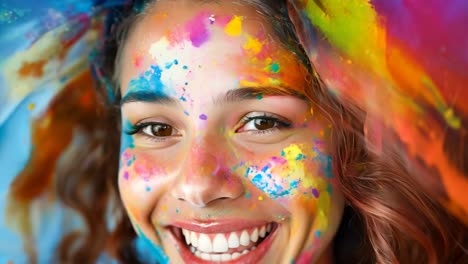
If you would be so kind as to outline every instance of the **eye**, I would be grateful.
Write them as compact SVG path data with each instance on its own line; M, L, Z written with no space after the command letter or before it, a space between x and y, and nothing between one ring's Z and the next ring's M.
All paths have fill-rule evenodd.
M148 124L141 129L141 131L145 134L149 136L158 137L164 137L173 136L175 131L171 126L166 124L160 123L154 123L152 124Z
M145 123L140 123L133 126L130 131L125 132L130 135L139 134L152 138L152 139L163 140L166 138L174 136L178 136L180 135L179 131L168 124L159 122L143 122Z
M261 113L256 112L246 115L248 116L243 117L241 121L242 127L235 132L258 132L262 133L263 132L272 131L284 128L288 128L292 125L290 123L274 115L267 113Z

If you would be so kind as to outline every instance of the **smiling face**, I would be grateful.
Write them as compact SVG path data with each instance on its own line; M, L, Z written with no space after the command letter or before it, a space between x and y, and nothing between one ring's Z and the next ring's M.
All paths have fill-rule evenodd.
M233 4L202 4L189 1L163 1L150 8L141 20L137 22L127 40L119 63L122 100L122 136L119 184L122 199L132 222L137 232L162 249L173 263L202 263L206 260L246 263L277 263L323 261L329 261L331 242L340 221L344 202L333 173L331 156L331 125L301 96L308 85L308 72L291 51L285 49L273 34L270 25L252 7Z

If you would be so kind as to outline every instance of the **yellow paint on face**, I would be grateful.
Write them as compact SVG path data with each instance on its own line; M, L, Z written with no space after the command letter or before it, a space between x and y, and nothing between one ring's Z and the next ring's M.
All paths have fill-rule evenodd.
M242 25L243 17L241 16L234 16L231 20L226 26L225 29L225 33L230 36L240 36L242 32Z
M302 162L296 162L297 159L298 161L298 157L300 157L304 156L304 155L301 149L298 145L294 144L292 144L284 149L283 151L284 155L283 154L284 158L288 161L288 166L291 171L300 171L304 170L304 163Z
M262 51L263 45L260 41L259 39L249 36L247 36L247 41L243 47L245 50L251 53L251 55L255 56L259 54Z

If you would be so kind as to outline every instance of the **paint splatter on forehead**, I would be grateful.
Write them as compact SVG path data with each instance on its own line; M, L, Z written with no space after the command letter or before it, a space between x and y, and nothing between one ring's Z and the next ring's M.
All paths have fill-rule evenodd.
M219 37L229 41L241 41L239 47L215 63L223 65L222 61L237 61L236 71L239 87L264 87L287 88L296 90L302 93L307 84L309 72L293 52L284 48L268 31L269 26L253 24L262 21L255 17L232 14L225 14L209 10L204 10L196 13L192 16L174 26L169 24L162 35L151 44L148 51L156 65L161 66L175 59L163 53L166 49L182 51L189 46L196 48L202 48L210 42L217 41ZM155 21L168 20L170 16L159 16ZM141 62L141 55L139 54L132 59Z

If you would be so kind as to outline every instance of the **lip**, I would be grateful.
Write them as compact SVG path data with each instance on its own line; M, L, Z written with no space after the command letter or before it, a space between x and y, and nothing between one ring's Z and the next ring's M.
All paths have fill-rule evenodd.
M221 263L226 264L255 263L259 263L271 246L273 241L280 226L277 222L253 221L240 221L228 220L230 221L217 222L201 221L197 221L190 223L178 222L166 228L173 242L178 245L180 255L184 262L184 263L205 264ZM224 233L233 231L237 231L262 225L262 224L273 223L273 228L269 235L253 250L246 254L234 260L221 262L202 260L191 253L188 247L179 236L172 231L173 227L182 228L187 229L191 231L208 234L213 233Z

